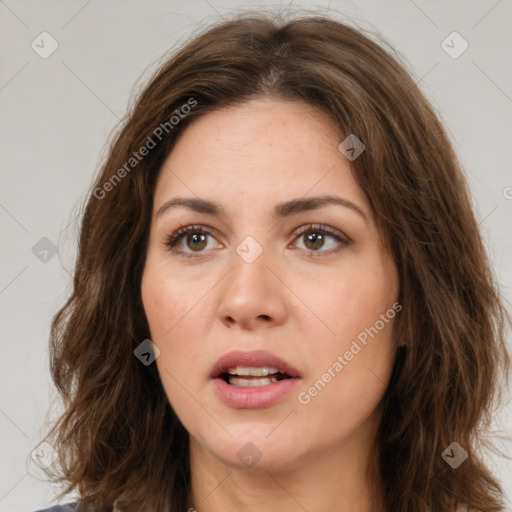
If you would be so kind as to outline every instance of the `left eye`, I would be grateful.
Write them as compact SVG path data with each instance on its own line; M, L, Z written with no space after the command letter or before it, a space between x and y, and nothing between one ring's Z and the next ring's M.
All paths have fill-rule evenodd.
M299 231L296 235L298 240L303 240L307 251L326 253L330 253L337 252L336 246L348 247L349 241L344 237L338 231L326 226L318 225L311 225ZM320 251L318 249L325 247L325 241L328 239L334 240L334 243L330 243L333 248ZM316 256L313 253L312 256Z
M332 253L338 251L336 245L343 247L349 246L350 241L339 232L330 227L318 224L306 226L294 233L294 240L304 240L305 249L300 249L309 252L311 256L315 257L317 253ZM197 225L192 225L181 228L170 236L166 241L166 245L172 250L182 254L187 257L195 257L194 253L202 253L208 244L208 236L214 238L212 233L205 226ZM334 247L327 250L318 250L324 248L327 239L335 240ZM184 240L186 248L191 249L191 252L181 247Z

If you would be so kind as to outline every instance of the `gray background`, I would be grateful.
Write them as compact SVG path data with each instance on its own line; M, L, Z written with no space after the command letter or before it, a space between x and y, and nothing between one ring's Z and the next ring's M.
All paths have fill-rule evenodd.
M0 0L0 130L1 160L0 221L3 247L0 253L1 361L0 411L0 511L30 511L52 503L54 491L29 456L39 442L49 407L57 414L56 392L49 377L47 344L50 321L70 291L70 275L76 250L76 215L97 168L109 134L123 116L135 87L144 83L160 56L191 36L196 30L234 11L280 5L293 13L300 7L324 12L330 3L237 3L229 0L127 1L104 0L58 1ZM331 1L329 14L381 33L402 54L447 127L467 172L476 210L504 297L511 301L512 270L511 261L512 175L510 170L512 133L511 0L452 1L398 0L383 2L372 0L352 2ZM495 425L509 440L497 440L497 446L512 456L512 401L495 416ZM512 461L490 454L490 464L512 497ZM453 31L458 31L470 47L456 59L448 55L441 44ZM59 43L56 51L44 60L30 45L45 30ZM461 49L462 41L447 39L453 52ZM40 252L51 243L59 249L56 254ZM46 38L45 51L51 48Z

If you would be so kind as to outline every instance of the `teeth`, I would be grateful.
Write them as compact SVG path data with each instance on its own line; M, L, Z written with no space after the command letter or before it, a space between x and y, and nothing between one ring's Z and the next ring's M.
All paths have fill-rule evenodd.
M265 377L269 375L278 374L279 370L275 368L266 366L262 367L254 367L239 366L231 368L226 372L231 375L244 376Z
M275 377L272 376L270 377L255 379L250 379L234 377L229 377L228 382L231 385L238 387L251 387L264 386L278 381L279 380Z

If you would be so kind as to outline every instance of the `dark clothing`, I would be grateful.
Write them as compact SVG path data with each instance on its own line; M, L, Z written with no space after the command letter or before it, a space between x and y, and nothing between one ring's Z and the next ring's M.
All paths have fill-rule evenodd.
M55 505L49 508L38 510L34 512L80 512L84 511L85 512L86 508L82 506L79 506L78 502L73 502L63 505Z

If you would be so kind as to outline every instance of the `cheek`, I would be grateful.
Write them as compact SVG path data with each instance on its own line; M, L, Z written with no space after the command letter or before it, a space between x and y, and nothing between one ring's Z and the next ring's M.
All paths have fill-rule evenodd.
M155 362L168 398L175 393L174 388L177 383L182 381L183 377L178 374L181 365L177 365L177 361L183 362L183 358L187 357L182 341L185 334L182 330L186 318L185 311L188 305L179 300L180 295L185 300L186 294L177 293L176 287L172 285L149 267L144 273L141 285L141 291L144 308L149 327L151 341L158 347L160 353ZM190 350L188 350L188 357L190 357Z
M323 333L314 335L314 349L310 353L311 370L301 391L307 392L304 401L310 400L307 406L323 415L328 414L334 418L344 418L343 422L355 425L374 410L384 393L390 378L396 351L396 343L393 336L394 318L399 314L394 307L398 293L398 280L395 267L390 261L376 257L372 260L361 259L350 266L350 271L339 272L328 286L323 285L316 294L317 300L316 307L325 326Z
M377 323L377 328L383 348L393 340L389 340L390 327L396 314L393 306L398 296L398 278L395 266L387 259L382 258L377 254L367 258L353 258L352 262L330 277L328 281L319 285L315 292L309 295L308 302L312 303L324 325L323 334L315 336L315 342L320 344L324 354L342 353L350 348L351 342L359 336L364 340L365 332ZM384 324L381 318L384 314ZM371 351L365 350L366 354Z
M208 304L206 300L201 300L205 293L203 288L199 286L192 286L190 280L180 279L180 274L175 272L171 276L169 270L161 266L148 264L143 275L141 286L141 291L144 308L150 331L151 340L160 349L160 354L156 361L165 389L168 395L176 393L181 384L190 386L190 376L193 369L199 368L201 355L205 355L204 344L206 325L208 317L204 309Z
M141 285L141 292L144 309L152 336L155 340L165 343L169 339L187 323L187 316L190 316L201 297L198 289L191 285L189 281L180 280L175 272L171 273L165 266L152 264L151 259L147 264L143 274Z
M191 403L190 396L184 391L189 388L190 368L194 368L195 360L200 352L199 347L194 347L194 339L202 339L195 335L194 329L198 329L197 323L192 321L193 301L191 304L191 290L177 280L172 280L165 277L165 269L158 270L154 267L147 265L141 283L141 291L144 308L150 331L150 337L152 341L160 350L160 354L155 361L166 396L183 423L188 421L179 414L183 411L189 412Z
M347 439L356 434L373 417L383 397L390 379L396 350L392 335L392 319L377 335L369 336L365 345L355 337L348 341L342 340L327 347L322 356L318 357L319 350L311 354L316 359L312 364L314 370L301 389L302 395L296 397L299 403L299 411L306 425L313 423L310 430L321 429L324 438L322 442L327 446L331 443L343 438ZM353 325L353 332L359 330Z

